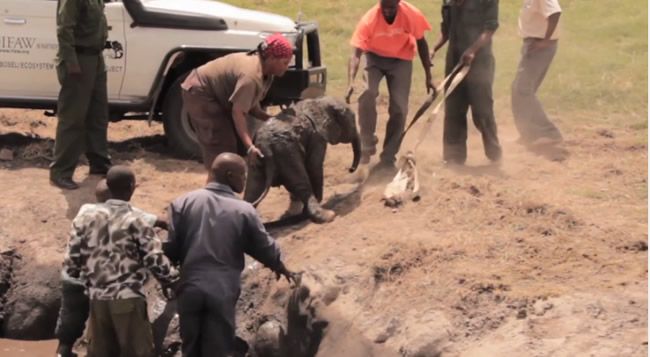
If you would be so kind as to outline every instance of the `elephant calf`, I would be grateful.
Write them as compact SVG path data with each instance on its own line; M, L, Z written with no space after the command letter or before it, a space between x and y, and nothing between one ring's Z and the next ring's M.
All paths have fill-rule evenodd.
M359 164L360 156L360 143L355 121L355 115L343 101L330 97L322 98L304 100L283 111L262 125L257 131L253 140L256 147L261 150L265 157L249 163L248 177L245 190L244 199L256 206L262 200L271 186L284 186L291 195L291 203L287 215L298 214L305 210L313 222L320 223L333 221L335 213L320 206L323 195L323 165L328 144L351 143L354 156L350 172L354 172Z

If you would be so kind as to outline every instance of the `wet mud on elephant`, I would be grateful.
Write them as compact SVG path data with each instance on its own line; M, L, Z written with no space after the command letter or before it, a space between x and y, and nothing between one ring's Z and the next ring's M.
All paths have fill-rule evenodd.
M343 101L332 97L304 100L288 108L262 125L257 131L253 140L255 146L261 150L265 157L250 163L244 197L245 200L256 205L260 203L271 186L284 186L291 194L291 203L285 217L305 212L313 222L319 223L330 222L336 217L335 212L321 207L320 203L323 198L323 165L328 144L348 143L352 145L353 159L349 171L354 172L359 164L360 156L360 145L354 113Z

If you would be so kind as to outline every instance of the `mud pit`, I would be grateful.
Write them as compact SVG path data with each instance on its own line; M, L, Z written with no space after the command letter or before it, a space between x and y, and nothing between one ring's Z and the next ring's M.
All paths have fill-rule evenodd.
M351 154L348 147L330 147L325 168L325 199L340 216L327 226L304 223L274 231L291 268L304 271L305 281L318 299L318 317L328 322L317 356L423 356L550 355L647 356L647 147L634 130L582 126L574 130L568 122L559 122L568 137L564 150L528 152L514 142L516 136L508 112L498 113L505 162L500 166L489 166L483 157L477 132L471 131L468 167L453 170L440 164L440 126L436 126L418 158L422 199L391 210L380 202L385 185L392 178L373 174L364 189L345 197L351 188L344 173ZM0 134L18 133L0 137L0 149L9 147L14 159L0 162L0 188L6 193L0 211L0 252L14 251L17 258L12 258L12 286L3 299L4 337L51 338L58 296L58 276L70 222L82 203L91 201L97 177L86 177L87 166L79 167L76 178L83 188L67 193L48 185L47 165L55 123L35 111L1 110ZM144 123L125 122L112 124L109 131L114 161L133 166L140 184L133 199L135 206L161 214L169 201L182 193L202 186L205 180L200 163L173 159L167 154L160 124L150 128ZM252 347L259 326L274 332L274 322L286 325L286 308L291 292L286 282L276 282L270 272L249 261L239 307L239 333ZM53 354L54 341L34 343L0 340L0 354L33 356ZM289 203L286 192L274 188L259 209L266 221L278 218ZM20 322L9 333L8 320ZM168 337L167 344L177 349L173 335Z

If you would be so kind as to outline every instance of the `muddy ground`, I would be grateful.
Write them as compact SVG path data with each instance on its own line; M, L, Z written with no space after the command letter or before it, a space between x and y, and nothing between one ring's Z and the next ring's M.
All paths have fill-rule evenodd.
M534 153L517 144L510 114L504 110L497 116L505 156L502 165L489 165L482 153L479 134L471 128L468 164L463 168L444 167L440 159L441 125L435 125L428 141L416 155L422 188L421 201L408 203L394 211L379 202L389 177L373 175L359 192L342 198L351 188L346 171L352 156L349 146L330 147L326 161L325 198L340 215L333 223L322 225L306 223L274 231L291 268L305 272L304 276L328 301L319 310L330 323L320 347L319 356L576 356L647 356L647 145L638 130L573 124L571 118L558 118L568 140L562 149ZM78 191L63 191L49 185L47 167L56 120L44 118L39 111L0 110L0 147L9 148L14 157L0 163L0 190L5 193L0 208L0 253L13 269L0 272L12 276L13 285L4 299L5 324L12 318L24 323L51 324L57 313L46 303L58 298L57 281L70 222L82 203L93 201L93 188L99 177L87 177L87 166L81 166L74 177L83 185ZM130 165L136 172L139 185L132 202L153 213L162 213L170 200L183 193L202 186L206 178L198 162L174 159L167 151L160 124L123 122L110 124L111 151L115 163ZM283 311L289 289L286 282L275 282L271 273L251 263L248 268L239 325L242 337L252 338L254 330L262 322ZM29 356L50 355L55 342L30 343L1 340L0 355ZM288 196L283 190L274 188L259 209L265 221L278 218L287 206ZM17 337L35 337L32 330L19 331ZM35 338L52 338L46 334Z

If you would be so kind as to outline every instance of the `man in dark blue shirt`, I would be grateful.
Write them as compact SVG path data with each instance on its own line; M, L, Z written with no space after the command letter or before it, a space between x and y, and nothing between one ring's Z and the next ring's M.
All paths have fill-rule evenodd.
M246 163L240 156L230 153L221 153L212 164L206 187L189 193L175 200L169 207L169 236L165 251L172 260L181 263L181 278L177 293L183 356L228 356L232 353L235 336L235 308L240 292L240 275L244 267L244 253L248 254L275 272L278 277L283 276L289 281L295 281L294 274L287 269L282 261L279 247L266 231L254 207L249 203L238 198L234 193L242 193L246 177Z

